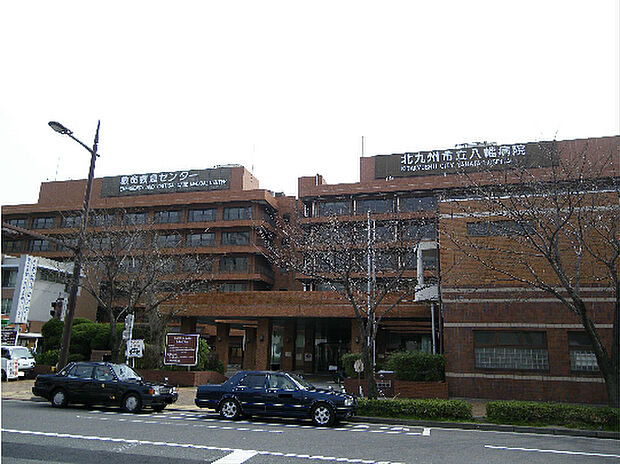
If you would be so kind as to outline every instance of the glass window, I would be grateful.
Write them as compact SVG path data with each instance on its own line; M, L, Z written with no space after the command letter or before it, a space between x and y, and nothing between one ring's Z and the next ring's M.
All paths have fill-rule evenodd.
M247 291L247 283L243 282L239 282L235 283L231 282L227 282L222 284L218 286L217 290L221 292L242 292Z
M403 239L408 240L414 241L414 242L422 240L434 240L436 237L436 227L434 223L419 223L417 224L409 224L404 226L403 233Z
M247 272L248 266L248 257L221 257L219 267L220 271L239 272Z
M19 240L8 240L4 241L3 239L2 244L2 248L4 252L15 252L24 251L24 242Z
M64 228L79 228L81 224L81 216L69 216L65 217L62 217L61 222L61 227Z
M153 216L154 223L177 223L181 222L181 210L172 210L170 211L158 211L154 212L154 218Z
M245 232L223 232L221 237L221 241L222 245L245 245L249 244L250 235L249 230Z
M2 287L5 288L12 288L16 286L17 269L2 269L1 276L2 274Z
M55 227L56 219L55 217L37 217L33 219L32 228L35 229L48 229L53 228Z
M266 374L248 374L239 382L238 386L244 386L248 388L255 388L260 389L265 388Z
M1 303L1 314L5 315L9 315L10 313L11 308L12 304L12 298L2 298Z
M549 364L545 332L517 331L474 331L474 344L475 364L476 368L493 369L534 370L549 370Z
M94 370L93 377L95 380L104 381L108 381L115 380L115 376L112 370L109 366L96 366Z
M346 215L350 214L350 205L349 201L344 200L340 201L334 201L318 202L318 215L322 217L326 216L339 215Z
M401 197L399 200L399 210L402 212L429 211L437 210L437 201L436 197L430 196L424 197Z
M210 257L202 256L187 256L183 258L182 267L184 272L212 272L212 265L213 261Z
M160 234L156 236L156 245L161 248L162 247L176 247L180 240L180 236L177 234Z
M27 219L25 218L11 218L6 220L6 222L10 225L17 227L23 228L27 228Z
M437 268L437 251L436 247L431 249L423 249L422 252L423 270L433 270Z
M111 226L116 223L116 216L113 214L96 211L89 214L88 219L89 226L96 227L100 227Z
M578 371L595 372L599 371L598 363L590 341L585 332L568 332L569 349L571 370Z
M147 222L148 216L146 212L132 212L123 214L122 223L125 225L131 225L146 224Z
M357 207L357 214L366 214L367 212L374 213L390 213L394 211L394 203L392 198L380 198L376 199L360 199L356 201Z
M92 378L93 365L87 364L76 364L67 371L66 375L69 377L85 379L89 379Z
M269 388L284 390L297 390L296 385L287 377L283 375L275 374L271 374L269 377Z
M216 216L217 210L213 208L214 209L194 209L188 211L188 222L201 222L216 221Z
M251 207L230 207L224 208L223 213L223 220L239 220L250 219L252 218L251 211Z
M95 236L90 239L89 242L90 247L94 250L109 250L111 247L111 238L108 236ZM75 245L77 245L77 238L76 241Z
M35 240L31 240L30 245L30 251L50 251L51 249L51 244L52 243L47 240L41 240L37 239Z
M215 243L214 237L214 233L191 233L186 235L186 246L190 247L213 246Z

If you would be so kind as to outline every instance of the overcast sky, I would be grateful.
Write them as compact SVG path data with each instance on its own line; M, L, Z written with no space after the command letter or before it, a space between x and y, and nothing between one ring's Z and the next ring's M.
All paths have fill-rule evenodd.
M507 143L620 135L619 0L389 1L152 1L5 1L0 10L0 139L2 204L36 203L41 181L87 178L89 154L75 142L52 131L47 124L51 119L62 123L86 144L91 146L98 118L102 123L96 177L206 168L222 164L242 164L256 175L262 188L297 195L297 177L319 173L330 183L358 182L363 135L366 156L453 147L458 143L480 141Z

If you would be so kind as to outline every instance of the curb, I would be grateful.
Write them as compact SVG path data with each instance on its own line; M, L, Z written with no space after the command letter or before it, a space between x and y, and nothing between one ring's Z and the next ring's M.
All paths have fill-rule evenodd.
M353 416L346 421L359 423L364 422L378 424L426 427L452 429L523 433L564 436L610 439L620 440L620 432L585 430L551 427L541 427L506 425L488 423L458 422L450 422L430 421L395 418L387 418L360 416ZM167 407L166 410L171 411L186 411L203 412L206 410L192 406L177 406ZM23 398L6 396L1 399L22 401L39 402L48 402L45 399L33 396L30 398Z

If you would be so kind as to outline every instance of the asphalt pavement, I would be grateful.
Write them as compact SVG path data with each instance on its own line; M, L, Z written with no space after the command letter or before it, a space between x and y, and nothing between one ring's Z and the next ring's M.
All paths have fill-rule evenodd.
M455 428L496 431L534 433L605 438L620 439L620 433L616 432L571 429L560 427L535 427L491 424L484 421L486 404L484 400L466 399L472 406L474 421L461 423L414 420L406 419L377 418L371 417L355 417L350 420L353 422L358 421L396 425L430 427ZM46 401L42 398L32 395L33 378L7 381L1 383L1 396L3 400L7 399L27 401ZM201 411L194 403L196 387L178 387L179 396L177 401L166 410ZM331 387L337 390L338 386L334 382L317 379L312 379L312 383L318 387Z

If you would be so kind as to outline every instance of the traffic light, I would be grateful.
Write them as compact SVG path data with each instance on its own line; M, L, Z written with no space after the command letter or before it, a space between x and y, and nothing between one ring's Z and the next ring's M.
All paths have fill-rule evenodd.
M62 315L63 307L63 302L64 302L63 298L59 298L55 301L51 302L51 307L54 309L50 310L50 314L53 318L60 319Z

